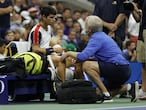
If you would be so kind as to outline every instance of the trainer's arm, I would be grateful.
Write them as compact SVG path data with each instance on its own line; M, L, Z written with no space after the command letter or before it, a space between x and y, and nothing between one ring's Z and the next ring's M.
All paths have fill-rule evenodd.
M75 59L77 59L77 56L78 52L75 52L69 51L65 53L61 56L61 61L64 62L67 57L71 57Z

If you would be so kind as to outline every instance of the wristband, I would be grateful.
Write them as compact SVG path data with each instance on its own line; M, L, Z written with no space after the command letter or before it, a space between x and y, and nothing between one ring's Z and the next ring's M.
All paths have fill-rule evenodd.
M46 51L46 55L49 55L54 52L53 48L47 48Z

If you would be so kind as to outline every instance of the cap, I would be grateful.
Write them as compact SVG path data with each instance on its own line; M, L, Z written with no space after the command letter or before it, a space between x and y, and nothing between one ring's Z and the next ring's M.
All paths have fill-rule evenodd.
M25 20L22 22L22 26L24 26L28 24L31 24L31 20Z
M32 7L27 11L32 12L37 12L38 11L37 8L33 7Z
M65 49L67 50L65 51L77 51L77 50L74 44L70 43L68 44L67 45Z
M31 19L29 15L29 12L27 11L22 11L20 14L24 19L29 20Z

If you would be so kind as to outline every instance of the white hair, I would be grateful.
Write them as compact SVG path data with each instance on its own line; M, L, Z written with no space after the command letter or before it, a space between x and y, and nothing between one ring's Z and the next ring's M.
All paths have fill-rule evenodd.
M97 32L102 31L103 27L103 22L99 17L94 15L91 15L86 18L86 22L87 26L91 29L92 32Z

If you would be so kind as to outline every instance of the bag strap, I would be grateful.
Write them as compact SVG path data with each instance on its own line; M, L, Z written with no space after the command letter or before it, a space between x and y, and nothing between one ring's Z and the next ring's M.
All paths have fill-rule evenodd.
M40 53L36 53L41 56L41 60L43 61L42 66L42 70L41 68L42 73L47 71L49 62L47 60L47 56Z

